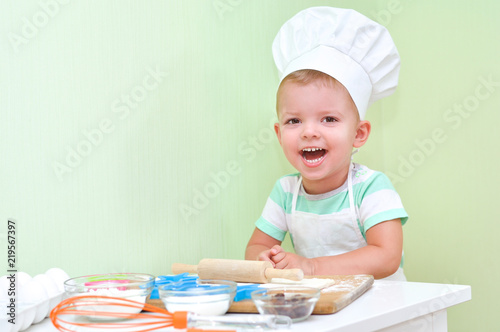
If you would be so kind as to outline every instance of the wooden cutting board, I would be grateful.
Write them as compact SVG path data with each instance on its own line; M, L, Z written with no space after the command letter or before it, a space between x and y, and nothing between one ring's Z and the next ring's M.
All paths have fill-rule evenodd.
M326 288L321 291L320 297L313 311L313 314L331 314L340 310L350 304L370 288L374 281L373 276L369 275L338 275L336 276L307 276L304 278L314 278L331 279L335 280L335 284ZM258 313L258 311L251 299L235 302L234 301L228 311L228 312L237 313ZM158 307L165 308L163 302L159 299L150 299L146 302Z
M304 278L322 278L335 280L335 284L322 290L320 294L320 297L313 311L313 314L331 314L340 310L350 304L370 288L374 280L373 276L369 275L348 275L344 276L307 276ZM234 302L229 309L228 312L239 313L258 313L257 309L251 299Z

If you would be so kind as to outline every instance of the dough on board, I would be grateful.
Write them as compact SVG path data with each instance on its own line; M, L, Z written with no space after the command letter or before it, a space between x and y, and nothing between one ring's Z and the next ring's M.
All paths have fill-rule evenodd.
M319 289L324 289L336 284L336 281L332 279L314 278L306 278L299 281L295 281L287 279L281 278L273 278L270 283L261 285L264 287L270 287L268 288L286 285L287 286L293 285L294 286L302 286L311 287Z

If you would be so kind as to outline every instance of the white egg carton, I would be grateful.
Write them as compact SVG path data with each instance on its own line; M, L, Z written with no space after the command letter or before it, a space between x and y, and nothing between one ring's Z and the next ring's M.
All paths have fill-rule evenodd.
M10 322L12 318L9 314L9 310L2 310L3 312L0 318L0 331L5 332L14 332L23 331L33 324L38 323L50 315L51 310L64 299L64 283L69 277L62 269L53 268L48 270L45 274L41 274L32 278L27 274L23 272L17 272L16 278L15 325ZM6 297L7 293L6 285L9 286L9 282L6 278L7 276L0 277L0 285L2 296L0 300L0 307L6 309L10 302L10 298Z

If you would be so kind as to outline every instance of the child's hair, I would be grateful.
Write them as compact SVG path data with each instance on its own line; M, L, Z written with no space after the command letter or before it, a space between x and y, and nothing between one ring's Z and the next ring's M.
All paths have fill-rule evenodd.
M320 71L309 69L303 69L291 73L284 78L281 83L280 87L287 81L289 81L300 84L306 85L312 82L316 82L321 83L328 86L334 86L339 83L336 79L331 76Z
M276 102L276 111L279 118L279 97L282 86L287 82L295 83L301 85L305 85L313 83L321 86L337 88L345 89L348 94L350 95L346 88L337 80L331 76L327 74L320 71L309 69L303 69L291 73L284 78L281 82L278 88ZM357 108L354 102L351 97L352 103L357 113Z

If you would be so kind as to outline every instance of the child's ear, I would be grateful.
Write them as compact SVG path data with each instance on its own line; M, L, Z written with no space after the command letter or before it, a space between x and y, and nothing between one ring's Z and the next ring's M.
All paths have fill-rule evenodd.
M366 142L369 136L371 129L371 125L369 121L365 120L361 121L360 121L357 127L356 133L355 140L353 144L353 147L358 148L364 145Z
M275 131L280 144L281 146L281 133L279 123L275 123L274 126Z

